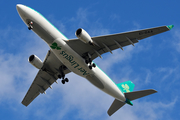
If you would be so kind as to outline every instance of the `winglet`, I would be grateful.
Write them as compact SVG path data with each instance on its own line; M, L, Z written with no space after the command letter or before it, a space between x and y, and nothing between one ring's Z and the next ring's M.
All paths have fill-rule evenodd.
M174 26L175 25L171 25L167 26L168 29L171 30Z

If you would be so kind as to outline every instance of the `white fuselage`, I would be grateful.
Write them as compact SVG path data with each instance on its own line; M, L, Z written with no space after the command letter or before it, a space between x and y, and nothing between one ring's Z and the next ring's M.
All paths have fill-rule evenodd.
M46 42L49 46L52 46L53 43L55 43L62 49L53 49L50 47L50 48L59 60L70 70L78 75L79 75L85 78L91 82L94 85L103 91L117 99L124 102L126 101L126 97L125 99L124 95L113 81L97 66L91 70L86 63L85 63L83 58L78 54L70 47L66 43L66 42L68 39L58 30L47 20L39 13L31 8L28 7L23 5L18 4L17 7L18 12L20 16L27 26L28 26L28 22L32 21L33 23L33 28L32 30Z

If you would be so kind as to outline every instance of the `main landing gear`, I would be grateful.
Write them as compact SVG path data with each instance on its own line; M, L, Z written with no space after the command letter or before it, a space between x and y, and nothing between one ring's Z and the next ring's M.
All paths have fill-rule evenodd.
M86 53L85 58L84 56L85 62L85 63L89 65L89 69L92 69L94 67L95 68L96 67L95 63L92 63L92 61L91 57L89 53Z
M66 66L62 65L63 66L60 66L59 70L60 74L57 76L61 79L62 78L61 82L63 83L61 84L65 84L65 82L69 82L68 78L65 78L64 69L66 69Z
M31 20L28 24L28 28L29 30L33 29L33 22Z
M61 84L65 84L65 82L69 82L68 78L63 79L61 82L63 83Z

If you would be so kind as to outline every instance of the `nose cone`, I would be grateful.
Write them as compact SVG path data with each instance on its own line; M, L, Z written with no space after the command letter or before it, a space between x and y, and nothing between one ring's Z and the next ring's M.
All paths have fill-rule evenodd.
M20 16L22 16L22 15L25 10L25 8L24 10L25 6L21 4L17 4L16 7L17 10Z
M29 8L26 6L21 4L17 4L16 7L17 10L19 15L24 22L26 23L26 19L30 16L28 16L29 14L28 10L29 12Z
M19 14L20 10L21 11L23 10L21 9L23 5L19 4L18 5L17 3L16 8Z

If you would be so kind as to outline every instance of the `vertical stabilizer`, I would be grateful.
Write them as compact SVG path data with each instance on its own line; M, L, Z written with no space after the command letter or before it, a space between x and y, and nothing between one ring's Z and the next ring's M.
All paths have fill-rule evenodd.
M135 84L131 82L133 81L128 81L124 82L117 84L118 88L124 93L131 92L133 91L135 85L133 85Z

